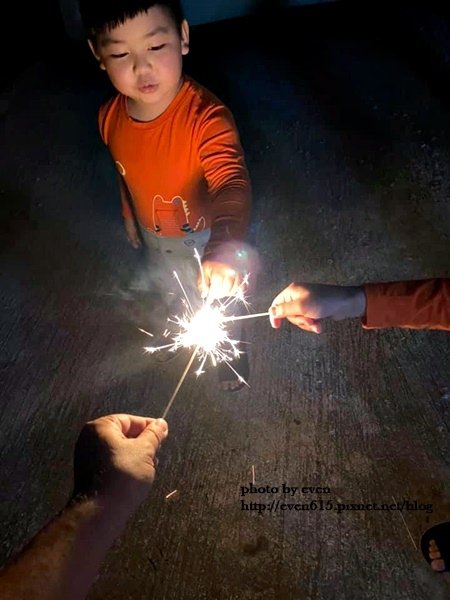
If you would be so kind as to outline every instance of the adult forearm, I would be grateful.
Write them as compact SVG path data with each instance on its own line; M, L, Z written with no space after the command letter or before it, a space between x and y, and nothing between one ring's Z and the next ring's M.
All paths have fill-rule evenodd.
M450 330L450 279L430 279L429 280L370 284L364 286L367 299L366 315L362 323L365 328L375 328L396 327L416 329L433 329Z
M108 509L100 499L87 499L69 507L42 530L32 541L15 562L6 567L0 574L0 586L3 600L23 599L50 600L58 599L75 600L85 598L98 573L105 554L124 529L128 515L125 511Z

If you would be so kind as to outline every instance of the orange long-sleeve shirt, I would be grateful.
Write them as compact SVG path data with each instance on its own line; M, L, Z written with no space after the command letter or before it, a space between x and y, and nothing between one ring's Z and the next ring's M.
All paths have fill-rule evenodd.
M160 236L169 237L182 237L189 233L211 228L211 236L207 252L224 241L244 239L250 215L250 182L237 130L231 113L214 95L191 79L186 78L178 94L163 114L149 122L137 122L128 116L125 96L119 94L102 106L99 113L99 124L101 135L111 154L129 192L135 214L141 226ZM122 197L122 210L124 217L131 217L132 213L126 200Z
M363 320L363 327L369 329L394 327L418 329L431 329L450 330L450 279L430 279L429 280L400 282L366 284L364 288L366 296L366 314Z

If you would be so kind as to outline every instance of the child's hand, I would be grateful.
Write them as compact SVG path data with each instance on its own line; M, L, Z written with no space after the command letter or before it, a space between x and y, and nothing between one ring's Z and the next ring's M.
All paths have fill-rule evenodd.
M198 280L198 285L202 298L207 298L211 300L220 298L233 296L236 292L241 282L241 277L239 273L228 265L217 261L209 260L202 261L203 275L203 279L200 274Z
M318 333L322 331L320 320L326 318L337 320L353 317L359 317L364 315L366 308L366 300L364 291L362 287L349 287L315 284L308 284L292 283L275 297L269 310L271 323L274 328L279 328L281 324L281 319L285 318L294 325L307 331Z
M139 235L138 230L135 223L133 218L124 218L124 224L126 233L129 243L134 247L132 248L138 249L141 245L141 243Z

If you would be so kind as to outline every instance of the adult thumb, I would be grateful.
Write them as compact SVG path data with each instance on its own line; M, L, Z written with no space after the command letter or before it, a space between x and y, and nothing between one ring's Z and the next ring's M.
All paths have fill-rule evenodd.
M152 421L143 431L140 437L144 436L149 438L154 438L157 443L158 447L167 436L168 434L168 424L164 419L160 418Z

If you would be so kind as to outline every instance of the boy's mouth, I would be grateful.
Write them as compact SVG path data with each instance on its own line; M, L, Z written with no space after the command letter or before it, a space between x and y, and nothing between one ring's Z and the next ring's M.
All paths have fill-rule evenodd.
M150 93L154 92L157 89L158 85L159 84L147 83L149 84L142 85L138 87L139 91L142 93Z

